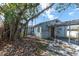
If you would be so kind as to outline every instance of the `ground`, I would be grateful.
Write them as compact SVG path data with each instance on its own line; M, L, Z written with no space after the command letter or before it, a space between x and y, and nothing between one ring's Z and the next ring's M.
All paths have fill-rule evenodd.
M38 55L36 56L41 55L42 55L43 51L45 51L45 49L47 45L45 42L38 39L33 38L35 39L31 38L26 37L26 38L21 39L23 40L9 41L11 42L4 41L0 41L0 55L5 56L15 56L13 55L18 56L33 56Z
M79 45L73 44L74 43L69 43L65 41L59 40L61 39L56 39L56 41L50 41L48 45L48 48L46 48L50 51L55 53L56 55L61 56L79 56Z
M56 41L50 40L40 39L33 36L29 36L22 39L22 40L8 41L1 40L0 43L0 57L1 55L4 56L79 56L79 46L78 45L70 44L67 42L57 39Z

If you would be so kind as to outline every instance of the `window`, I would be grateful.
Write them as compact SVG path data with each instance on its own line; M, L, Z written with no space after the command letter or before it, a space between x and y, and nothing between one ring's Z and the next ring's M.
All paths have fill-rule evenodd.
M38 27L37 31L40 32L40 27Z
M48 26L44 26L42 29L43 32L49 31Z

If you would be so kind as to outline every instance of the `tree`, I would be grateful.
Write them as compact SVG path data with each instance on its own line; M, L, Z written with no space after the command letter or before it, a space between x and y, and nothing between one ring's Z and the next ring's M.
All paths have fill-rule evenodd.
M21 26L20 21L24 19L26 21L28 20L26 19L32 16L37 13L37 6L40 4L18 4L12 3L14 4L4 4L3 7L2 5L0 9L1 13L4 13L5 21L4 22L4 26L6 34L4 34L5 39L6 38L11 40L17 37L18 39L20 36L20 35L22 28L20 28ZM26 12L27 12L27 13L26 14ZM5 37L5 36L6 36L7 37Z
M31 19L32 20L37 17L41 14L46 10L53 6L53 4L52 4L40 12L38 12L38 10L37 6L39 6L39 4L30 4L32 3L28 4L30 3L24 4L12 3L10 4L4 4L0 6L0 12L3 13L4 13L5 21L4 22L5 34L3 36L4 39L8 39L12 40L17 39L21 39L21 37L22 37L26 34L27 34L28 23ZM25 34L21 36L21 33ZM25 21L25 23L22 22ZM29 19L28 20L28 18L29 18ZM22 32L22 30L23 30L23 31Z

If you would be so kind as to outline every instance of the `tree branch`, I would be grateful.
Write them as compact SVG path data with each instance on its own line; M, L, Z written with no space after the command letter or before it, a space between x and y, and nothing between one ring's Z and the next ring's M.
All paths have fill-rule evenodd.
M52 7L54 4L53 2L51 5L44 9L36 15L35 15L28 20L27 19L27 23L31 20L32 20L37 17L45 11Z

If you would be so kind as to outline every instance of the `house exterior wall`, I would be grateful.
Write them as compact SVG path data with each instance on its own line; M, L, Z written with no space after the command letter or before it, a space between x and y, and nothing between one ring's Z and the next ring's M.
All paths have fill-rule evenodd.
M70 33L70 37L73 38L78 38L78 32L76 31L71 31ZM69 31L67 31L67 37L69 37Z
M42 27L42 37L45 38L49 38L51 36L49 30L47 23L46 25L45 23Z
M56 22L55 20L49 21L48 22L45 22L34 27L34 35L40 38L50 38L51 37L51 32L49 31L49 26L54 25ZM39 29L38 29L39 28ZM39 30L39 31L38 31Z
M56 36L61 37L66 37L67 35L66 31L67 33L67 26L63 26L61 27L57 27L56 31L57 29L56 33L57 31Z
M70 26L70 29L72 29L72 30L70 30L70 36L71 38L79 38L79 25L72 25ZM67 37L69 37L69 30L67 31ZM69 27L66 28L69 29ZM74 29L77 29L77 30L74 30ZM74 30L74 31L73 30Z
M34 35L40 38L42 38L41 32L42 34L41 30L41 26L38 27L35 27L34 30Z
M58 30L57 35L59 37L67 37L68 39L69 35L69 29L68 31L69 27L70 26L63 26L61 27L62 26L58 27L57 32ZM79 31L74 30L76 31L74 31L70 30L70 37L73 38L79 38ZM70 29L79 29L79 25L72 25L71 24Z
M43 25L36 26L34 29L34 35L40 38L46 38L50 37L50 34L48 30L48 26L45 24L41 24Z
M57 22L51 21L49 22L43 23L35 27L34 28L34 35L40 38L50 38L51 36L51 32L49 31L49 27L47 26L51 26L55 24ZM55 28L57 29L55 30L56 32L56 36L61 37L69 37L69 30L68 32L69 27L67 26L60 26ZM71 38L79 38L79 31L71 31L70 34ZM71 25L71 29L79 29L79 25ZM39 31L38 32L38 30L39 30Z

